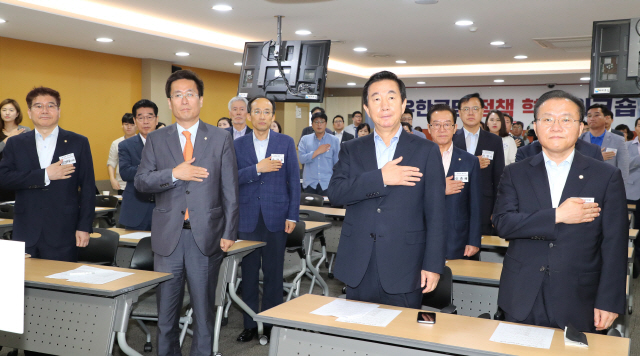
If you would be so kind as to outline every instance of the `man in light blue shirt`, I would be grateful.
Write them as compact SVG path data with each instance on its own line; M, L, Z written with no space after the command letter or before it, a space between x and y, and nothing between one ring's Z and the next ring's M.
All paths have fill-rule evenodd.
M302 137L299 143L299 160L301 164L304 164L303 181L304 192L321 195L325 196L333 171L333 167L338 160L339 147L340 143L338 138L325 132L327 121L327 115L321 112L318 112L312 115L312 125L314 133Z

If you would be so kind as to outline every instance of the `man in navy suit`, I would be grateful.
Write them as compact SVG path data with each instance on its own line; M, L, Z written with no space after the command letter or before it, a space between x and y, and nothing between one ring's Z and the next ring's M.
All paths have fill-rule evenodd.
M446 180L446 200L447 238L447 248L446 259L454 259L471 258L479 252L481 241L481 219L480 208L481 202L480 171L478 159L471 154L453 145L452 141L453 135L457 128L455 112L448 105L438 104L431 107L427 114L429 129L432 139L439 146L442 157Z
M86 137L59 128L58 123L60 116L60 94L51 88L37 87L28 93L26 99L29 108L28 115L34 124L35 130L18 135L7 141L3 158L0 162L0 186L4 189L16 191L13 230L13 239L25 242L26 252L37 258L77 262L77 247L84 247L88 245L95 211L95 182L92 158L89 143Z
M423 294L434 290L444 269L446 246L445 210L445 179L440 150L436 144L407 133L401 127L400 119L406 107L406 90L403 82L393 73L384 71L373 75L364 86L363 99L365 110L374 123L375 129L373 134L343 143L329 184L328 196L334 206L347 206L338 249L335 276L347 285L347 299L358 300L419 309Z
M225 129L227 131L231 133L234 140L238 138L251 133L252 129L246 125L247 114L247 106L248 102L246 98L237 96L231 99L228 104L229 116L232 121L232 126Z
M578 140L575 145L576 150L585 156L593 158L600 161L603 161L603 156L601 150L599 146L583 140ZM518 149L516 155L516 162L521 161L529 157L534 156L542 152L542 147L539 141L535 141L530 144L519 148Z
M234 141L238 170L239 191L240 205L239 238L243 240L263 241L267 244L244 257L242 263L242 299L254 312L259 313L259 271L262 267L263 277L262 310L266 310L281 304L283 299L283 271L284 257L287 234L292 232L298 220L300 194L299 179L299 168L294 141L291 137L271 131L270 124L275 118L275 104L265 97L256 97L248 104L250 120L254 128L253 133L242 137ZM241 342L250 341L257 333L257 324L248 314L244 313L244 330L236 339ZM269 335L269 327L264 334Z
M542 153L506 167L499 188L498 198L494 212L494 221L500 237L510 241L501 275L498 304L505 313L507 321L559 328L571 325L583 332L592 332L609 328L618 315L625 311L625 297L628 227L624 182L620 170L613 166L585 156L574 148L582 129L581 121L585 110L581 100L561 90L544 93L534 106L534 128L542 147Z
M155 206L155 198L154 194L139 192L135 187L133 182L140 162L147 136L150 132L154 131L158 121L157 115L158 111L157 105L151 101L146 99L142 99L134 104L132 111L139 134L123 141L118 145L120 174L124 181L128 183L123 194L122 204L119 222L128 229L135 230L150 231L151 227L153 210Z
M343 116L339 115L336 115L333 119L333 128L336 130L332 132L334 136L335 136L339 139L340 143L341 143L354 139L354 136L344 130L344 120Z
M505 166L503 145L501 137L481 129L480 125L483 115L484 102L477 92L473 94L469 94L460 99L458 111L463 123L463 128L458 130L454 135L453 140L454 145L478 157L481 170L480 170L482 189L481 222L482 234L487 235L495 235L492 224L491 217L497 193L497 188Z

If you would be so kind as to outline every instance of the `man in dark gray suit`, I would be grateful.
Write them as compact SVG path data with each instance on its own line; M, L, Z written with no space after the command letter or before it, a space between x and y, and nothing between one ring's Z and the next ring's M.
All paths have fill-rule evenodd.
M155 193L156 203L152 223L152 248L154 252L154 271L173 273L173 278L158 285L158 355L180 355L178 318L184 291L185 276L188 283L194 314L193 335L191 355L211 355L213 343L215 291L219 269L224 254L233 244L236 239L238 228L238 173L232 136L221 129L203 122L198 118L203 102L203 84L196 74L187 70L175 71L168 79L165 89L169 105L177 122L161 130L149 133L135 180L135 189L147 193Z

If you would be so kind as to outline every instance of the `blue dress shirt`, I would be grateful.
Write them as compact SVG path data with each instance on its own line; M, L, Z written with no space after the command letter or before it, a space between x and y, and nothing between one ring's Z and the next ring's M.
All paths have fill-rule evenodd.
M256 155L258 162L266 158L266 153L269 141L270 135L270 129L269 131L266 139L261 141L262 140L257 139L256 135L255 134L255 129L252 133L253 138L253 142ZM259 173L258 171L257 176L261 175L260 171Z
M300 163L304 164L303 181L303 187L305 188L309 186L316 187L319 182L323 190L327 190L333 171L333 167L338 160L340 141L333 135L325 133L319 141L314 133L301 137L298 148L299 152ZM314 151L322 144L330 144L331 146L328 152L320 154L312 159Z
M399 138L402 130L403 130L401 125L397 132L392 138L389 146L386 145L375 129L373 133L376 152L376 156L378 169L380 169L387 163L393 159Z
M473 155L475 155L475 153L477 146L479 138L479 133L481 129L482 128L478 128L478 131L474 134L469 131L465 128L463 126L463 131L465 136L466 146L467 152Z
M550 190L553 208L558 208L564 188L575 154L575 148L570 155L563 161L559 164L557 164L553 161L543 152L542 152L545 164Z

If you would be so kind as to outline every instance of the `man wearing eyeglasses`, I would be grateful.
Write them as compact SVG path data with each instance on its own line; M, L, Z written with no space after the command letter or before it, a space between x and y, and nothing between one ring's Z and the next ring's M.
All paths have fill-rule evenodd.
M401 122L406 123L408 123L412 128L413 126L413 112L409 109L405 109L405 110L401 117ZM426 139L426 135L422 132L417 130L412 130L412 133L419 137Z
M246 98L237 96L231 99L228 104L229 116L232 121L232 126L224 130L232 133L234 140L238 138L251 133L252 129L246 125L246 121L248 114L247 110L247 106L248 102Z
M155 198L154 194L143 193L137 190L134 185L134 180L141 158L148 134L154 131L158 122L158 108L156 104L151 101L146 99L142 99L133 105L132 111L139 134L123 141L118 146L118 151L120 171L124 181L128 183L123 194L119 223L132 230L151 231L153 209L155 208Z
M542 148L542 153L507 166L501 181L493 219L499 236L509 241L501 276L498 304L504 312L507 321L564 329L569 324L582 332L593 332L608 329L618 315L624 313L625 301L628 225L624 183L620 170L608 164L583 155L575 147L583 126L581 122L585 110L581 99L560 90L544 93L534 106L534 129Z
M447 239L447 249L446 256L447 260L456 259L471 258L478 253L481 243L481 200L480 169L478 159L471 154L453 145L452 138L457 128L455 112L446 104L438 104L431 107L427 114L427 118L429 125L429 132L433 141L439 146L444 168L446 183L445 199L446 205Z
M482 201L481 210L482 218L481 226L483 235L495 235L491 217L497 193L497 188L505 166L504 153L502 139L498 136L481 129L480 125L483 115L484 102L477 92L473 94L469 94L461 98L458 104L458 112L463 123L463 128L458 130L454 135L453 140L454 145L472 154L478 158L481 170L480 172L482 188Z
M34 125L35 130L18 135L7 141L3 159L0 162L0 188L16 191L13 228L13 239L25 242L26 252L37 258L77 262L77 247L84 247L88 245L95 211L95 182L92 157L88 139L75 133L64 130L58 126L61 111L60 106L60 94L51 88L36 87L27 94L28 114Z
M266 246L258 249L245 256L242 261L242 299L255 313L259 313L259 271L264 272L261 310L267 310L282 303L283 299L283 270L285 247L288 233L292 232L298 220L300 200L299 169L294 140L290 137L270 130L270 124L275 120L274 103L265 97L258 97L251 100L248 105L250 115L249 118L254 128L253 133L240 138L234 141L238 170L240 206L239 238L243 240L262 241L266 242ZM243 312L244 330L236 340L240 342L247 342L257 335L257 324L249 314ZM264 335L270 336L270 326L265 326Z
M312 125L314 133L303 136L300 141L298 146L300 163L304 165L303 176L303 188L305 193L316 194L326 196L326 192L333 172L333 167L338 160L340 142L336 136L326 133L327 116L322 112L318 112L312 115Z
M334 130L333 135L338 138L340 143L341 143L354 139L354 136L344 130L344 120L343 116L339 115L336 115L333 119L333 126Z

